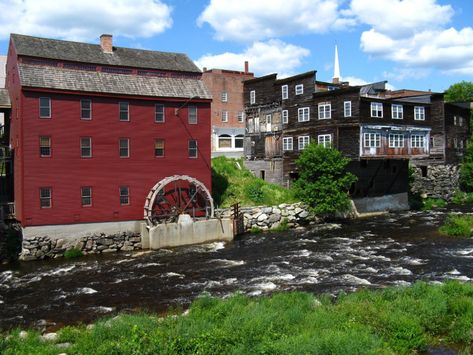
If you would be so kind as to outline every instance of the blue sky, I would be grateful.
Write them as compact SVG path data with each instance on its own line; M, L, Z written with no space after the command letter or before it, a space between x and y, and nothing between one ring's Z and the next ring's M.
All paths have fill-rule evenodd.
M7 54L9 32L45 37L97 43L101 33L114 34L114 45L119 46L186 53L200 67L243 70L243 61L248 60L252 71L258 76L276 72L281 77L316 69L318 80L332 80L334 48L338 44L342 79L355 84L384 80L388 80L391 87L443 91L451 84L462 80L473 81L473 0L222 0L80 0L0 0L0 54Z

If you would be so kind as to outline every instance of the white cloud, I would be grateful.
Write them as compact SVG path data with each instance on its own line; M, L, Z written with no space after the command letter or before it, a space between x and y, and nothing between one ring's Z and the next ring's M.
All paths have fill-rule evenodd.
M256 42L241 53L232 53L228 52L215 55L204 55L196 61L196 65L201 68L205 67L209 68L221 68L237 70L243 70L244 61L249 61L250 69L255 75L259 76L271 73L278 73L278 77L283 77L293 75L296 68L300 66L304 58L310 55L310 50L277 40L270 40L266 42Z
M136 0L132 2L125 0L77 0L1 0L0 5L0 39L7 39L10 33L17 33L73 40L89 40L97 38L100 34L105 33L133 38L138 37L150 37L164 31L172 26L171 12L172 8L158 0Z
M199 26L207 23L216 31L215 38L219 40L233 40L245 42L302 33L323 33L333 29L342 29L354 25L355 21L349 18L341 17L339 7L344 0L244 0L234 1L212 0L197 20Z
M361 86L376 82L378 80L368 81L364 80L364 79L353 76L347 76L341 78L341 81L344 81L349 82L350 85L355 86ZM395 90L395 87L389 83L386 83L386 89L391 90Z

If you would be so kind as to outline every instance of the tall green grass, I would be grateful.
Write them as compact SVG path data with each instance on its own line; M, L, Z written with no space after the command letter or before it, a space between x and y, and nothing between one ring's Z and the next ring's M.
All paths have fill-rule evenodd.
M0 354L56 354L63 352L70 354L403 354L426 351L429 345L440 345L466 351L472 351L473 337L473 285L450 281L442 285L431 285L421 281L408 288L390 288L376 291L366 290L340 296L335 302L328 296L317 297L308 293L296 292L276 294L270 297L253 298L237 294L225 300L208 297L198 298L191 306L188 316L173 316L162 319L152 315L121 315L117 318L100 320L91 330L84 327L66 327L59 331L59 338L55 343L41 342L36 334L31 333L27 339L20 339L18 331L12 332L9 337L0 338ZM71 346L61 352L55 344L69 342Z
M463 237L473 237L473 215L463 215L449 214L444 224L439 228L440 232L446 234L450 236Z

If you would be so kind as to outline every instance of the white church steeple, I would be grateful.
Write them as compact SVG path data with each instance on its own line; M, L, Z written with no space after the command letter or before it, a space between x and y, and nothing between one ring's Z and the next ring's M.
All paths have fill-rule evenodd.
M334 72L332 80L333 83L338 84L340 81L340 70L338 54L338 49L336 44L335 46L335 50L334 67Z

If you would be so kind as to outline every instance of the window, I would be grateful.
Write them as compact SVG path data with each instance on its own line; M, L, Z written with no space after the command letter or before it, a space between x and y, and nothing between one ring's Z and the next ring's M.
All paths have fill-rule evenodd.
M293 138L291 137L284 137L283 140L283 150L286 151L292 151L293 149Z
M324 146L324 148L328 148L331 147L332 139L332 135L330 134L326 134L322 135L318 135L318 144Z
M364 133L364 147L375 148L379 148L380 146L380 134L378 133Z
M80 139L81 157L84 158L88 158L92 157L92 146L91 137L81 137Z
M425 146L425 137L422 135L411 135L411 147L414 148L424 148Z
M318 104L318 118L321 119L330 119L331 117L331 104L327 103L322 103Z
M191 158L196 158L198 157L198 153L197 142L196 140L189 140L188 143L188 157Z
M223 134L218 137L218 147L221 148L231 148L232 146L232 140L230 135Z
M463 126L463 117L459 116L455 116L453 117L454 119L454 125L457 126L457 125L459 126Z
M283 124L287 124L288 122L288 110L283 110L282 113L282 122Z
M129 138L120 138L119 141L119 154L120 158L128 158L129 156Z
M299 84L295 86L295 95L302 95L303 93L303 84Z
M253 91L250 91L250 104L255 104L256 100L256 95L255 90L251 90Z
M81 199L82 207L92 206L92 188L90 187L81 187Z
M383 107L382 103L372 102L371 103L371 117L378 117L382 118L383 116Z
M389 148L400 148L404 147L404 135L402 134L389 134L389 139L388 137L389 144Z
M237 114L237 118L238 122L244 122L244 116L245 118L244 112L240 111Z
M301 136L299 137L298 138L298 148L299 150L303 150L309 143L310 141L310 137L308 136Z
M120 205L129 205L129 187L127 186L120 186L119 189L119 195Z
M155 107L155 122L160 123L166 122L165 121L165 106L162 104L156 104Z
M39 100L39 110L40 118L51 118L51 99L48 97L40 97Z
M403 106L398 104L392 104L392 119L403 119Z
M244 142L244 135L236 135L235 138L235 148L243 148Z
M227 102L228 100L228 96L227 92L222 92L221 95L221 101L223 102Z
M454 148L458 148L458 140L455 136L455 138L453 138L453 144Z
M414 109L414 119L417 120L425 120L425 107L421 106L415 106Z
M119 102L119 120L122 121L129 121L129 103L127 102Z
M165 153L165 144L164 139L156 139L155 142L155 149L154 147L155 153L155 157L164 157Z
M92 114L91 110L92 110L91 100L89 99L82 99L81 101L80 99L81 111L81 119L88 120L92 119Z
M221 118L222 122L228 122L228 111L222 111L222 115Z
M267 123L271 124L272 122L272 116L271 114L267 114L266 117L266 123Z
M51 138L47 136L41 136L40 139L40 156L43 157L50 157L51 155Z
M283 85L281 88L282 95L282 99L288 99L288 85Z
M351 101L344 101L344 117L351 117L352 115L352 108Z
M191 124L197 124L197 107L192 105L191 104L188 108L188 123Z
M51 208L52 204L52 191L51 187L41 187L40 190L40 208Z
M298 121L300 122L304 122L309 121L309 116L310 112L308 107L304 107L306 108L299 108L298 111Z

